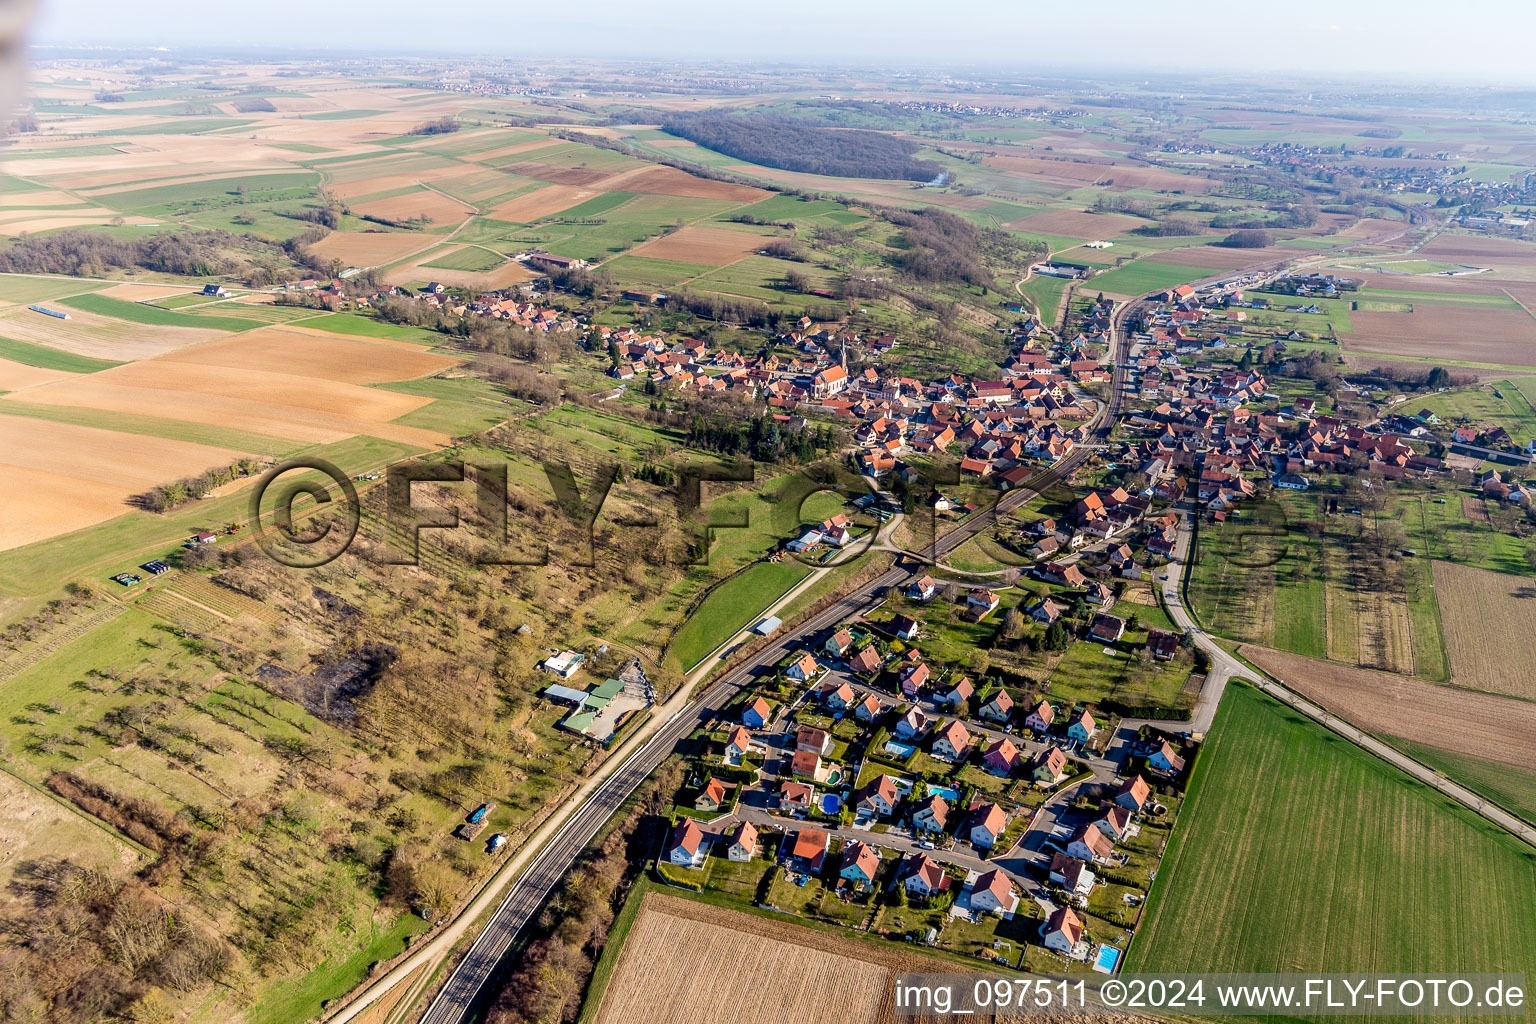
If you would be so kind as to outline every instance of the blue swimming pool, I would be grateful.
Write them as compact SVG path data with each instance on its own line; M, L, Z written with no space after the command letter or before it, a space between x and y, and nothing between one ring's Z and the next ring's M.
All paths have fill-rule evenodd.
M841 799L835 794L829 793L821 794L820 801L821 810L826 814L831 815L837 814L841 806Z
M927 788L930 794L937 794L941 796L952 805L957 803L961 796L960 791L957 787L949 786L941 786L930 783Z
M1121 955L1121 950L1107 944L1100 946L1094 964L1094 970L1108 974L1114 973Z

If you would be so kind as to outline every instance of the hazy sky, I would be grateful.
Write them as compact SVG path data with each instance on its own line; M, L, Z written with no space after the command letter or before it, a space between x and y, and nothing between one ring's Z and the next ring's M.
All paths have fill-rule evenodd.
M817 62L909 66L968 63L1017 68L1020 74L1073 67L1085 70L1277 70L1334 76L1367 73L1405 79L1478 79L1500 84L1536 83L1530 43L1536 36L1536 2L1526 0L1289 0L1283 3L1240 3L1223 0L804 0L584 0L555 4L514 0L256 0L40 0L42 11L31 37L38 44L71 45L259 46L360 51L380 54L437 53L711 59L800 59Z

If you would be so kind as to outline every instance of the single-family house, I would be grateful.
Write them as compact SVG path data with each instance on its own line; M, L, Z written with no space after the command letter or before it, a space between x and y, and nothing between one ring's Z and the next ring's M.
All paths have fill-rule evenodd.
M1153 629L1149 630L1145 646L1151 653L1155 660L1166 661L1171 660L1177 653L1180 641L1177 634L1165 631Z
M834 744L834 740L831 734L824 730L808 726L802 726L796 732L796 749L800 751L811 751L823 756L831 755Z
M809 827L803 827L797 831L790 852L790 859L800 870L814 873L820 871L828 851L830 834L820 829Z
M1070 856L1083 861L1093 863L1107 863L1113 855L1113 843L1107 835L1092 825L1082 825L1073 833L1065 848L1065 852Z
M1038 782L1053 785L1058 782L1064 777L1067 766L1067 759L1065 754L1059 747L1052 745L1039 756L1032 770L1032 777Z
M1084 746L1091 741L1096 733L1097 729L1096 723L1092 715L1085 709L1071 721L1067 729L1067 739Z
M998 774L1007 774L1016 768L1021 759L1021 755L1017 747L1008 738L1002 738L991 744L984 753L983 762L988 771Z
M840 629L827 639L823 646L823 652L830 657L842 657L854 642L854 638L848 629Z
M927 716L920 708L913 706L901 716L896 725L894 731L897 738L906 740L915 738L921 735L927 727Z
M977 712L979 716L993 721L1007 723L1014 706L1014 701L1005 689L1000 687L986 701Z
M849 661L849 667L855 674L870 679L879 673L884 662L872 643L859 650Z
M1165 775L1175 775L1183 770L1185 762L1183 757L1173 750L1170 744L1166 740L1161 743L1160 748L1149 757L1147 763L1150 770Z
M821 757L815 750L799 750L792 756L791 767L793 775L815 781L822 781L822 762Z
M948 889L950 880L942 867L925 853L919 851L910 854L903 860L900 870L901 883L910 896L926 899L937 893Z
M894 810L899 800L899 792L893 780L888 775L882 774L869 782L859 792L855 806L858 812L868 817L881 818L889 816Z
M1102 643L1113 643L1119 640L1124 634L1126 625L1125 620L1117 616L1101 613L1094 616L1088 634L1090 639Z
M885 712L886 708L878 699L871 694L866 694L862 700L858 703L854 712L854 718L866 723L872 723L878 720Z
M1089 896L1096 882L1096 877L1087 864L1058 851L1054 854L1049 870L1049 878L1051 882L1061 885L1070 893L1081 896Z
M742 725L749 729L761 729L766 727L771 719L772 708L763 696L758 696L748 704L742 715Z
M1049 917L1043 929L1043 944L1051 950L1068 955L1072 954L1075 947L1081 941L1084 930L1080 920L1070 907L1060 907Z
M931 576L925 576L907 586L907 596L915 601L924 602L932 600L937 595L937 585Z
M944 698L944 702L952 709L958 709L962 703L969 700L974 695L974 688L968 677L960 677L952 686Z
M1150 786L1138 775L1125 780L1118 789L1114 799L1115 804L1134 813L1140 813L1150 796Z
M701 788L695 799L694 806L696 810L710 812L719 811L724 804L726 796L726 789L722 781L709 777Z
M743 862L751 860L757 854L759 842L758 830L751 822L741 822L731 834L727 851L728 860Z
M969 905L975 910L997 913L1011 913L1017 899L1012 884L1006 875L999 869L994 868L980 875L973 885Z
M839 876L858 885L867 885L872 883L879 869L880 857L876 849L868 844L856 840L848 843L842 851Z
M698 822L691 818L685 817L680 820L671 833L666 858L669 863L683 867L698 868L703 866L707 853L705 834Z
M1025 720L1025 726L1038 733L1047 732L1055 718L1055 709L1043 700L1029 713Z
M853 704L856 696L855 692L847 682L828 682L821 687L820 698L823 704L835 711L841 711Z
M814 679L822 672L822 667L812 653L806 652L785 670L785 674L789 679L800 682L806 682Z
M780 783L779 798L781 808L810 810L814 796L814 787L802 782L787 780Z
M952 761L960 761L971 742L971 734L958 720L952 720L937 731L930 751L935 757Z
M899 639L906 641L916 639L920 632L919 622L909 616L897 614L890 622L890 632Z
M918 662L904 667L900 674L900 683L903 694L909 698L915 697L931 679L931 671L925 663Z
M985 588L974 588L968 592L966 602L969 613L978 619L995 610L1001 600L995 592Z
M996 803L986 802L977 807L972 815L969 835L973 845L989 850L998 840L1006 829L1007 817L1005 813Z
M930 832L943 832L947 826L948 804L940 794L932 794L918 804L913 813L912 821L915 826Z
M1131 812L1125 808L1117 805L1110 805L1092 824L1113 841L1123 840L1131 822Z
M734 762L739 761L741 757L745 755L750 748L752 737L750 732L745 727L737 726L730 731L725 749L726 760Z

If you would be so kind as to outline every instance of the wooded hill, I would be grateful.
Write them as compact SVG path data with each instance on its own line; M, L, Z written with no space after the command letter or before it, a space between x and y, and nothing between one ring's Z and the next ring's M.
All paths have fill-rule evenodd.
M760 165L787 170L833 176L931 181L945 170L937 163L915 159L919 146L908 140L877 132L853 129L829 128L773 115L702 112L695 114L673 114L663 126L664 130L710 149Z

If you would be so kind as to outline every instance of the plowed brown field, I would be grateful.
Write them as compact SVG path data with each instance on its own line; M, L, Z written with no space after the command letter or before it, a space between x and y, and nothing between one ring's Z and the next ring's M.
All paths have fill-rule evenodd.
M440 239L435 236L408 232L371 232L337 231L331 233L309 248L323 256L338 259L351 266L373 266L393 261L417 250L423 250Z
M860 941L649 891L628 937L598 1013L597 1024L655 1024L685 1020L702 1024L765 1024L776 1021L828 1024L889 1024L895 1020L893 986L897 972L962 971L960 967Z
M755 252L765 244L766 238L743 231L696 226L688 226L632 250L633 255L661 259L720 266L733 262L750 253Z
M492 210L490 215L493 219L514 223L528 223L570 208L601 194L601 190L582 188L570 185L552 184L509 200Z
M127 499L156 485L232 462L243 453L205 445L9 415L0 417L0 468L7 482L7 515L0 519L0 549L8 549L99 523L128 511Z
M1240 650L1241 655L1299 693L1361 729L1536 771L1536 703L1460 689L1377 671L1342 666L1269 649L1245 645Z

